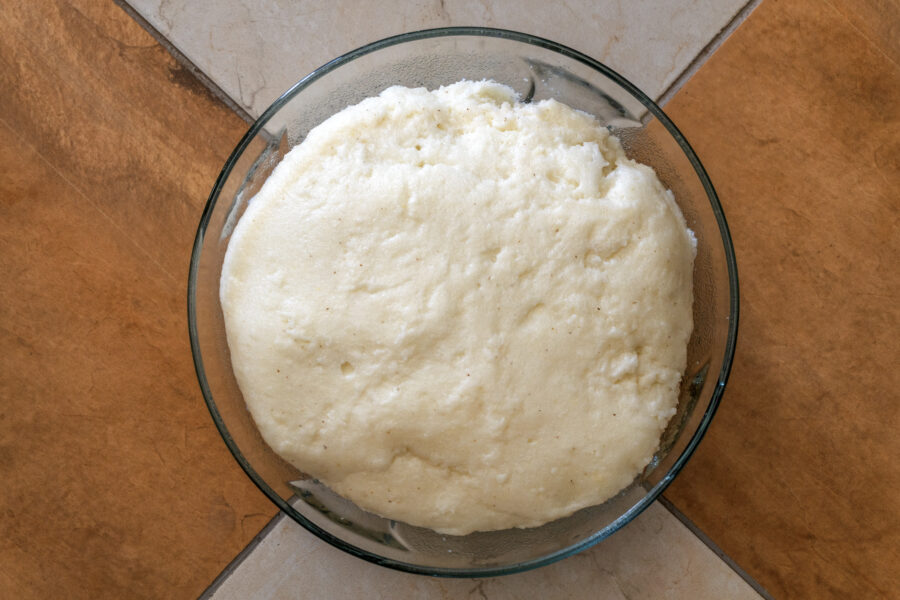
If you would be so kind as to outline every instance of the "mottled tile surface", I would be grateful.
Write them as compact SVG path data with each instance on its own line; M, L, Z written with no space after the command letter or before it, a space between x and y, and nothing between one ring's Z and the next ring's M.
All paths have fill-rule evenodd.
M377 2L328 2L264 0L222 0L212 3L183 0L130 0L130 4L227 94L255 117L294 82L333 58L365 44L395 34L436 27L465 25L497 27L530 33L571 46L611 66L654 98L662 94L748 0L655 0L635 2L624 0L588 0L503 2L492 0L426 0L419 2L388 0Z
M0 329L0 598L195 598L275 512L230 458L203 406L190 363L184 305L187 262L200 209L221 165L245 127L126 15L108 2L43 0L4 4L0 18ZM900 510L898 337L900 169L900 76L896 43L897 3L889 0L765 1L667 107L698 151L720 192L735 237L743 294L740 341L732 381L710 431L667 495L777 598L890 597L899 589ZM579 582L595 596L641 593L575 563L602 559L597 569L629 568L602 547L507 582L445 582L447 596L497 594L505 584L521 596L572 590ZM311 540L316 559L367 565ZM433 585L435 581L386 572L404 587ZM679 563L675 563L702 587L711 583L696 566ZM640 585L662 573L630 571ZM290 578L291 562L270 574ZM346 575L342 580L351 592L359 582Z
M441 579L405 574L364 562L326 544L286 517L281 517L260 543L208 597L214 600L235 600L252 597L260 600L293 597L299 589L306 598L375 598L396 599L469 598L496 600L525 598L564 599L592 599L665 598L672 599L727 598L733 600L760 600L761 596L660 504L655 503L634 521L611 537L589 550L546 567L520 574L481 579Z
M879 30L882 25L869 20L879 2L829 2L765 0L666 107L701 157L719 191L734 238L741 280L741 320L736 360L723 403L700 448L666 495L776 598L895 598L900 588L900 372L900 198L900 68L866 23Z
M42 1L4 4L0 15L0 214L0 481L0 598L195 598L276 511L237 467L213 426L196 384L188 341L185 306L187 267L198 215L221 164L246 125L188 77L155 41L114 4Z

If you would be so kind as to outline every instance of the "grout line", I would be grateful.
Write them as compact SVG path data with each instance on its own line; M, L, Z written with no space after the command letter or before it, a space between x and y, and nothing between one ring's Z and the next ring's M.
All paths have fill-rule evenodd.
M210 600L218 590L230 577L258 546L280 522L287 517L283 511L279 511L216 577L213 581L199 597L198 600Z
M47 158L41 150L26 139L4 119L0 116L0 126L4 127L21 143L33 151L46 166L67 185L71 188L113 226L123 237L129 241L134 248L161 271L166 276L173 281L179 280L171 273L149 252L135 241L133 236L105 211L101 205L90 197L77 185L72 181L54 164Z
M773 597L754 579L717 545L692 521L666 498L661 495L657 499L660 505L666 509L677 519L696 537L702 542L721 560L726 564L750 586L765 600L773 600Z
M181 52L158 30L125 0L113 0L118 6L144 29L186 69L212 92L211 93L240 116L243 120L251 124L256 120L186 56ZM666 90L657 98L656 103L662 108L687 82L763 0L749 0L716 35L702 49Z
M758 7L762 0L749 0L715 36L700 51L696 56L673 82L658 98L656 103L663 108L672 98L716 51L733 32L737 29L756 7Z
M825 0L825 3L845 21L859 35L867 41L870 46L890 62L896 67L900 68L900 66L891 54L883 49L881 45L875 40L874 40L865 32L845 15L842 11L835 6L833 0Z
M177 62L204 85L217 98L232 110L248 124L254 123L256 119L237 103L185 55L176 48L172 43L125 0L113 0L123 11L145 30L168 52L172 55Z
M659 496L656 501L682 524L723 562L730 568L765 600L774 600L772 596L754 579L717 545L694 523L667 499L663 496ZM211 600L216 592L235 572L240 566L282 521L288 518L284 511L279 511L221 572L197 600Z
M186 69L204 85L221 101L250 125L256 120L177 48L125 0L112 0L144 29ZM664 106L673 97L759 5L763 0L749 0L697 55L656 101L659 106ZM759 594L766 600L772 600L772 596L676 507L664 497L660 495L658 502ZM219 574L200 596L198 600L210 600L219 588L239 567L280 522L288 517L280 510Z

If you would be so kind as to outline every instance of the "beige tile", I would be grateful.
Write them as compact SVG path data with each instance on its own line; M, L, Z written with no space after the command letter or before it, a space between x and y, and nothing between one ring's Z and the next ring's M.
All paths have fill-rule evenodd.
M522 598L613 599L640 598L728 598L732 600L758 600L762 597L666 509L656 502L629 525L595 547L546 567L520 574L484 579L439 579L402 573L368 563L329 546L283 515L261 542L210 595L213 600L295 598L301 589L302 596L312 598L390 598L394 600L440 598L479 598L498 600Z
M362 45L390 35L433 27L468 25L487 26L517 30L552 39L586 53L617 70L654 98L659 97L700 52L745 4L747 0L659 0L635 2L624 0L590 0L501 2L496 0L429 0L414 3L401 0L374 2L287 2L276 0L222 0L212 3L183 0L130 0L130 4L222 89L252 115L258 115L291 84L329 60Z

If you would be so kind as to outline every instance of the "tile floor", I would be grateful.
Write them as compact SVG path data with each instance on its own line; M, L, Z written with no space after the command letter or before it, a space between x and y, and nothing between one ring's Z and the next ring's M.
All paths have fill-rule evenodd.
M184 316L185 272L197 219L217 171L247 126L115 4L88 0L38 0L4 5L0 20L0 248L0 479L0 598L45 598L64 590L73 598L197 597L276 513L237 467L210 422L193 377ZM891 597L900 586L900 483L898 423L900 280L896 269L900 140L900 4L895 0L764 0L698 69L697 44L679 59L692 77L659 68L666 109L690 139L716 184L735 239L742 280L741 333L735 365L723 405L696 455L665 495L776 598ZM610 579L596 583L597 572L579 567L605 552L604 545L566 562L503 582L453 589L471 596L501 595L522 585L561 590L588 580L613 594L647 583L647 570L626 572L639 562L605 563ZM334 552L300 530L278 524L268 544L260 544L231 574L275 558L289 563L280 573L287 583ZM534 30L606 59L650 91L649 83L616 62L622 39L593 46L599 26L547 13ZM299 72L317 65L328 56L387 33L445 22L441 15L421 21L399 10L393 30L357 27L318 36ZM694 23L688 12L628 31L650 47L673 34L671 23ZM287 84L249 83L250 97L233 92L249 110ZM609 540L625 559L629 537L659 524L647 512L626 536ZM515 28L522 16L493 11L484 21ZM223 582L217 593L225 594L253 581L252 572ZM406 576L380 571L360 578L380 586ZM353 22L324 8L321 23ZM658 581L661 590L681 591L674 575ZM716 2L689 2L683 5L704 15ZM722 13L704 35L736 20ZM670 519L658 529L683 537ZM444 1L460 16L470 6Z
M211 600L238 600L244 598L288 598L293 590L302 589L310 598L380 598L389 599L486 598L497 600L528 598L585 600L590 599L667 598L672 599L725 598L732 600L761 600L760 594L662 505L656 502L625 528L604 542L571 558L525 573L485 579L439 579L401 573L363 562L338 550L309 534L285 516L279 516L257 546L203 596Z
M345 0L330 2L284 2L276 0L225 0L209 4L187 0L130 0L131 6L252 117L258 116L268 105L297 80L329 60L365 44L394 34L436 27L470 25L507 28L545 37L580 50L617 70L653 98L660 97L747 4L749 0L655 0L636 2L625 0L570 0L558 3L535 0L519 2L455 0L356 2Z
M584 51L630 77L652 97L661 97L731 22L742 20L746 0L709 3L689 0L635 4L611 0L599 2L572 0L561 7L545 2L517 4L498 2L366 3L338 2L322 4L282 3L269 0L231 0L206 6L184 0L132 0L131 6L170 43L251 116L259 115L276 97L300 77L330 59L363 44L400 31L461 24L497 25L545 36ZM690 577L671 565L669 552L641 553L634 548L657 548L658 532L648 526L629 528L628 534L593 551L608 560L601 568L595 561L567 561L537 576L527 575L527 581L563 579L590 583L588 587L551 588L560 598L578 589L589 592L597 582L616 580L645 594L687 597L698 595L697 583L718 584L740 585L744 596L757 596L721 559L703 545L669 512L654 506L653 515L643 518L680 534L670 538L704 578ZM266 588L265 597L277 597L278 591L303 582L308 588L312 574L349 572L365 583L410 580L352 560L333 560L334 551L315 552L321 544L290 521L281 518L277 527L229 576L213 597L238 597L266 581L272 565L289 563L295 566L278 581L284 588ZM491 590L489 597L504 597L515 588L516 577L488 581L481 590ZM440 593L446 584L417 587L415 593L429 597ZM646 572L658 573L656 578L643 577Z

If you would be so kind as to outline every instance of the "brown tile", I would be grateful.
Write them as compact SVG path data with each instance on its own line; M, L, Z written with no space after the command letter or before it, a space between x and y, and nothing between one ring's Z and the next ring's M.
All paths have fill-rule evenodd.
M150 37L110 3L39 1L6 5L0 17L0 117L11 129L0 129L0 406L0 597L47 597L65 589L68 597L195 597L274 511L246 480L220 442L202 405L191 368L184 321L184 276L197 213L225 156L245 125L198 87ZM897 587L900 499L897 432L898 226L898 83L894 25L876 0L860 5L833 0L833 6L767 0L667 107L698 149L719 188L734 232L742 274L743 312L737 363L723 406L698 454L668 495L778 597L885 596Z
M867 38L892 61L900 69L900 0L826 0L845 17L852 26L859 30L860 34Z
M173 61L115 5L94 4L89 14L62 2L13 3L0 14L0 78L6 92L0 96L0 319L0 528L0 598L79 597L196 597L275 512L272 506L241 472L221 441L202 402L191 364L185 313L187 263L199 209L222 161L246 126L202 91L170 82Z
M900 257L900 168L900 70L880 45L827 3L766 0L666 107L697 150L720 193L734 237L741 279L741 321L736 362L722 406L696 456L666 495L776 597L807 598L888 597L900 589L900 435L900 404L898 400Z
M46 155L63 176L88 195L151 259L176 279L184 277L190 245L198 215L221 165L247 126L176 64L174 59L120 9L110 2L42 0L34 2L9 3L0 19L0 84L6 92L0 96L0 115ZM104 193L91 193L101 187Z

